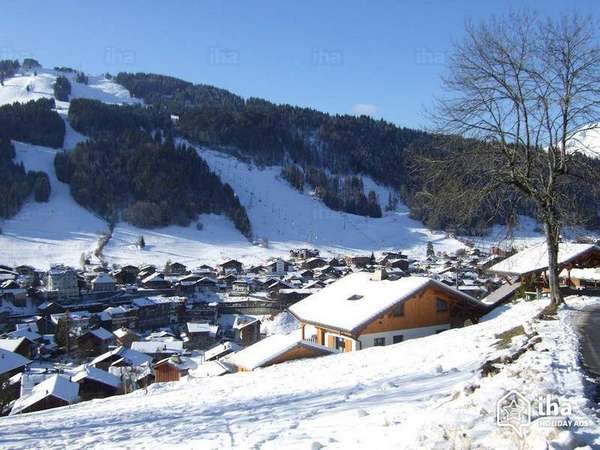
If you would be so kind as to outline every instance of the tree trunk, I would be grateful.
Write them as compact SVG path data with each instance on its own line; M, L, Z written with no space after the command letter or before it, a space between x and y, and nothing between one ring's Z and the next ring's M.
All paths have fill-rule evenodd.
M551 220L546 220L544 224L548 254L548 279L550 290L550 306L555 308L564 302L560 289L559 277L558 256L560 233L560 225Z

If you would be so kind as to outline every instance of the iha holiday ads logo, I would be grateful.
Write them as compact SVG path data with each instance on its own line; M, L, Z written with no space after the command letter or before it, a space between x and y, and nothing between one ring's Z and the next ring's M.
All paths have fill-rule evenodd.
M506 427L511 429L521 438L523 438L528 427L535 421L536 426L547 427L565 427L567 428L575 426L582 427L593 425L589 419L573 417L572 406L567 402L561 401L549 394L537 397L531 400L521 393L515 390L508 392L498 400L496 407L497 415L497 425L501 427Z

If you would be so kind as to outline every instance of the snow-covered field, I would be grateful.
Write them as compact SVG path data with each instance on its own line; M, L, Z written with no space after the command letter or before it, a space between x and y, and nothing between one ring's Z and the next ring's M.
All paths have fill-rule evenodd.
M81 254L92 252L96 246L98 235L109 230L105 222L77 204L71 196L68 185L59 182L55 175L53 162L57 150L15 142L16 161L22 162L27 170L37 170L46 172L50 178L51 192L48 203L38 203L32 200L27 201L17 215L10 219L2 221L0 239L0 263L12 265L29 264L41 269L47 269L51 263L64 263L78 267Z
M562 404L569 403L573 409L571 417L589 421L593 425L565 432L541 426L538 420L525 429L525 448L556 448L573 448L586 442L592 446L600 444L598 425L584 396L584 380L577 358L577 343L569 322L569 311L560 312L560 321L537 321L524 327L538 332L542 340L535 347L491 377L481 377L481 363L515 347L524 338L518 336L505 346L499 345L498 334L531 320L544 305L544 300L501 307L480 324L390 346L287 363L247 373L153 385L148 390L38 413L0 418L0 446L4 448L208 448L314 449L383 448L485 448L506 449L519 448L519 440L513 430L496 426L496 402L507 390L516 389L530 399L550 393ZM570 305L577 307L583 300L570 299ZM600 303L600 298L585 301Z

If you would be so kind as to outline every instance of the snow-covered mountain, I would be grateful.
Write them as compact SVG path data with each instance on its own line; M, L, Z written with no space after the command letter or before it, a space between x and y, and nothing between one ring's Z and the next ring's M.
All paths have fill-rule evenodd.
M228 258L238 258L247 263L262 261L271 256L284 256L292 248L302 246L318 247L324 254L365 253L396 249L418 254L424 253L427 241L432 241L437 250L454 250L464 244L444 233L431 232L419 222L409 218L409 210L401 203L395 211L386 211L383 218L370 218L331 210L309 193L300 193L280 178L281 166L261 168L225 153L205 148L197 148L198 153L221 179L231 185L248 213L256 240L262 244L249 242L225 216L205 215L189 227L173 226L149 230L122 223L117 224L103 254L108 263L152 263L161 265L170 260L188 264L213 263ZM57 150L16 142L17 157L28 170L41 170L49 174L53 192L48 203L28 202L16 216L0 223L0 264L30 264L44 269L56 261L77 265L82 253L91 254L95 249L100 235L107 232L108 224L73 201L68 186L58 181L54 172L53 159ZM137 102L124 87L103 76L90 76L87 84L77 82L75 73L41 69L35 73L29 72L6 79L0 90L0 104L29 101L44 97L53 97L53 85L59 74L68 77L72 86L71 98L87 98L113 104L132 104ZM70 127L68 120L69 102L56 101L57 111L66 122L64 149L68 150L87 138ZM379 185L367 177L363 177L366 190L374 190L380 199L387 199L390 189ZM139 250L135 244L141 235L145 237L146 250Z

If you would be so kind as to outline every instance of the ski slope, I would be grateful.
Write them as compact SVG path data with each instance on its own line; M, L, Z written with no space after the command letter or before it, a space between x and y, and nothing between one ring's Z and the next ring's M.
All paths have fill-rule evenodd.
M390 346L281 364L252 372L152 385L147 391L74 405L44 412L0 418L0 446L4 448L33 448L43 443L44 448L142 448L255 449L454 448L480 448L513 449L518 440L511 429L496 427L495 403L507 390L516 389L529 398L548 393L573 407L572 418L591 419L593 414L584 398L584 381L577 358L577 341L563 314L560 321L540 322L524 326L537 330L543 340L513 364L505 366L496 376L481 378L480 369L485 360L514 350L523 343L524 336L518 336L506 346L498 345L498 334L530 320L544 305L543 300L501 307L480 324ZM593 445L600 427L573 428L567 432L534 425L527 427L524 448L575 448L556 446L570 441Z
M2 233L0 235L0 264L16 265L27 264L42 269L47 269L53 263L63 263L79 267L81 253L91 253L95 249L99 233L106 232L108 228L105 222L77 204L71 196L68 185L58 181L54 169L54 158L57 150L18 142L14 142L16 153L16 160L23 163L26 170L44 171L48 174L51 187L51 193L48 203L39 203L29 198L15 217L1 222Z

